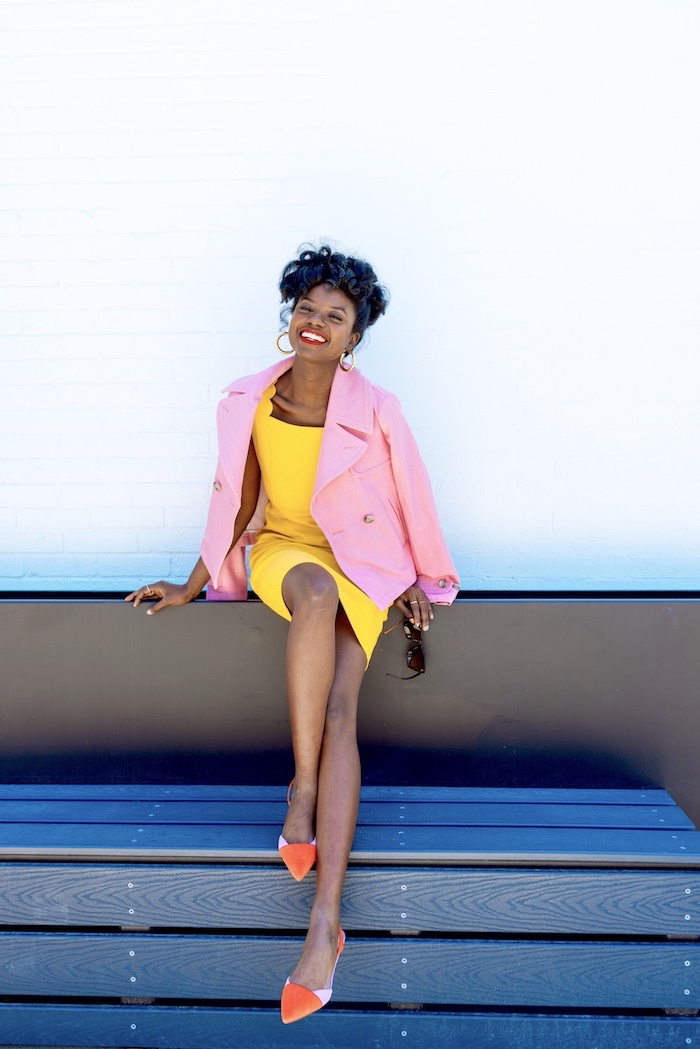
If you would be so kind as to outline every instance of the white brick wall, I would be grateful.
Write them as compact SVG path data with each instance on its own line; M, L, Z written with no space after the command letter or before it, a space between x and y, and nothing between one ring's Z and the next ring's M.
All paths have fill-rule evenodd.
M370 258L394 294L390 311L371 335L362 367L372 379L399 392L425 453L450 542L467 588L697 587L700 563L698 293L700 271L699 6L694 0L461 0L289 4L280 0L18 0L0 3L0 251L1 397L0 588L127 590L142 580L185 574L196 555L214 462L214 408L221 386L276 359L277 273L303 240L327 237Z

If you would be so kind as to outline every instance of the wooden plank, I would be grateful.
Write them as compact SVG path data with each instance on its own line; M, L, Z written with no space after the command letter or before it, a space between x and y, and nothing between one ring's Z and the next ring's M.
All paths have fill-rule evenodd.
M700 833L692 831L542 828L381 827L358 826L353 846L352 862L463 864L489 863L580 864L620 866L697 865L700 859ZM173 856L179 859L280 862L276 847L279 827L248 825L161 825L145 822L141 825L59 824L0 824L0 856L10 860L30 857L80 859L155 859Z
M363 786L361 792L362 801L392 801L409 802L537 804L543 803L584 805L591 804L675 806L674 800L665 790L655 789L634 790L623 789L431 787L421 786ZM0 803L5 800L19 800L174 801L285 801L287 785L209 785L195 784L183 785L121 784L0 784Z
M451 828L407 827L399 829L358 826L352 850L358 861L382 856L382 861L441 862L448 860L466 863L485 861L499 863L500 859L506 862L559 863L614 865L697 864L700 857L700 833L693 831L653 831L524 827L520 828Z
M467 803L385 802L365 802L360 805L358 821L361 826L411 826L498 827L560 827L642 829L695 829L688 817L677 806L660 806L539 803L535 804L471 802ZM285 817L285 802L249 801L203 802L199 801L155 802L88 800L18 801L6 800L0 806L0 824L63 823L131 825L143 822L165 825L182 824L233 826L251 824L281 827Z
M350 937L333 985L335 1002L391 1002L481 1006L628 1009L700 1008L700 943L553 941L397 938L372 939ZM198 935L7 933L0 935L0 995L19 996L121 997L132 996L176 999L277 1000L284 981L298 958L303 937L237 937Z
M498 1049L678 1049L695 1046L700 1035L700 1021L693 1018L667 1017L554 1015L406 1012L384 1010L366 1013L336 1007L334 1002L307 1022L283 1027L277 1008L177 1008L125 1006L13 1005L0 1004L0 1046L66 1046L117 1049L132 1043L146 1049L231 1049L234 1045L251 1049L355 1049L373 1046L383 1049L407 1049L410 1045L433 1049L463 1049L468 1046Z
M462 933L471 932L700 936L700 871L500 870L404 867L390 870L352 867L347 875L342 904L343 926L348 930L419 930ZM306 924L316 884L313 873L302 883L293 883L285 869L255 866L135 866L16 864L0 868L0 926L112 926L135 925L151 927L297 929Z

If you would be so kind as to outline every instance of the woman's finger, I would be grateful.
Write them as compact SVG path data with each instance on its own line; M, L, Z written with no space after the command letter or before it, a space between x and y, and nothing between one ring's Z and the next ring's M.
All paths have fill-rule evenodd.
M151 599L155 599L160 596L152 586L149 584L140 587L125 597L125 601L133 601L136 608L142 600Z

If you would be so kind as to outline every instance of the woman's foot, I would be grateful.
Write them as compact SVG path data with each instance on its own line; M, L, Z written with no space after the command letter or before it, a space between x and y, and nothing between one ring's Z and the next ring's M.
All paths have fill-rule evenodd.
M301 959L295 970L287 980L282 992L281 1003L281 1017L284 1024L295 1022L308 1016L325 1006L331 998L335 971L345 943L345 934L341 928L329 941L327 923L316 923L316 932L313 937L310 929ZM314 975L303 977L311 980L311 988L300 982L300 973L318 972L318 956L311 960L310 954L319 955L319 951L311 948L311 940L318 940L317 946L321 948L320 953L325 954L328 943L332 942L333 959L330 974L322 985L317 986Z
M316 792L298 788L293 780L288 793L288 810L282 831L282 835L288 844L295 844L310 843L314 838L314 820L316 804Z
M316 921L310 925L300 959L290 976L290 981L308 988L312 990L329 987L332 973L338 953L339 942L338 923L331 924L324 921Z
M316 839L308 837L306 827L313 821L309 814L308 795L303 792L293 792L294 780L287 791L288 812L283 831L278 840L278 850L287 868L296 881L301 881L309 872L316 862ZM297 803L293 804L293 796L297 793ZM288 838L287 833L296 836ZM290 832L288 826L293 828ZM300 834L300 840L296 840Z

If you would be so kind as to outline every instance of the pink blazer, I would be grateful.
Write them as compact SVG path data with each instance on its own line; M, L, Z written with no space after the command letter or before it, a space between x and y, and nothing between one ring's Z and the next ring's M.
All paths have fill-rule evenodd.
M338 564L347 576L383 610L408 587L417 583L433 603L450 604L459 590L459 581L441 531L427 473L396 396L370 383L359 371L345 372L338 368L331 390L311 505L312 515L327 538ZM243 546L254 542L256 530L263 524L267 497L262 486L254 517L238 546L229 551L235 518L240 508L243 477L256 408L265 389L292 365L285 359L259 373L237 380L223 391L229 395L219 403L217 417L219 456L201 555L211 577L207 598L238 601L248 596Z

